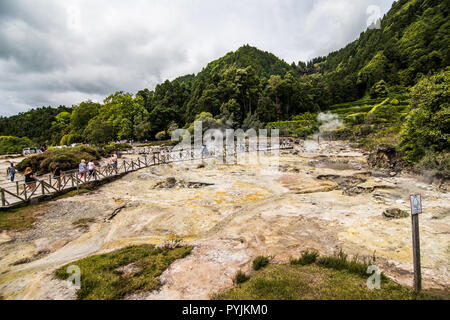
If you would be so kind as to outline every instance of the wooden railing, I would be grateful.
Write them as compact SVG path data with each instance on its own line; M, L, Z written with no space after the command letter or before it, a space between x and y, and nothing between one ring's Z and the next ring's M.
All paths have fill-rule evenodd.
M224 148L220 151L216 150L209 151L201 150L175 150L155 152L141 152L138 150L134 150L135 154L139 154L144 155L134 160L119 160L116 167L108 164L97 168L90 174L88 170L82 175L77 170L65 171L58 179L49 174L49 175L38 177L34 183L27 183L24 181L19 181L1 184L0 188L1 208L13 207L21 204L30 203L31 200L79 189L82 185L96 181L101 181L111 177L117 176L149 167L169 163L207 159L237 155L238 153L249 152L271 151L294 148L291 144L285 144L272 148L270 145L262 149L250 149L247 145L245 149L235 150L228 150Z

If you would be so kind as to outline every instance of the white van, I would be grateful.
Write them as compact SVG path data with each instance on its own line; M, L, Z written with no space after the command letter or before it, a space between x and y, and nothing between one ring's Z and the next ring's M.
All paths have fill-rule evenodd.
M38 148L24 148L22 151L22 156L26 156L35 154L39 154L43 152Z

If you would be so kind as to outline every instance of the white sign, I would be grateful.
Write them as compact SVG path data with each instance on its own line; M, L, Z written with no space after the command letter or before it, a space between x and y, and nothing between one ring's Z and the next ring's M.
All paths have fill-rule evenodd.
M414 215L422 214L422 210L421 195L412 195L410 196L411 210L411 214Z

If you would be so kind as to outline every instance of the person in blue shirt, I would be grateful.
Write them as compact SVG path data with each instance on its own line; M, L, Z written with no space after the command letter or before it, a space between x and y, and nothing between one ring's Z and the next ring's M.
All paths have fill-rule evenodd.
M9 175L11 182L14 182L16 172L16 168L13 162L12 161L10 167L7 168L7 174Z
M83 159L79 165L79 173L80 179L84 178L86 174L86 168L87 166L84 159Z

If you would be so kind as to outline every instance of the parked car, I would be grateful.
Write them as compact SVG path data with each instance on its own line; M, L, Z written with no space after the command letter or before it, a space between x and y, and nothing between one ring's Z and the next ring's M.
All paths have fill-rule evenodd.
M22 151L22 156L26 156L35 154L39 154L43 152L38 148L24 148Z

